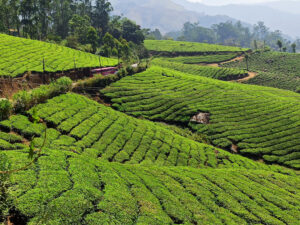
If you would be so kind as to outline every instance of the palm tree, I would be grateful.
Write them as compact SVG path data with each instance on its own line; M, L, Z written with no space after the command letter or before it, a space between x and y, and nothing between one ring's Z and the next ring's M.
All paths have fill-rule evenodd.
M283 45L281 40L278 40L277 42L278 48L279 46L280 51L282 51L282 45Z

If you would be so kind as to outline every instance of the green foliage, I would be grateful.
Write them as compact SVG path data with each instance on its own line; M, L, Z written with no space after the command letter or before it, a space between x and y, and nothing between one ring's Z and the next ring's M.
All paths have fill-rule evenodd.
M164 68L153 67L145 72L124 78L101 91L110 98L115 108L137 117L142 116L149 119L174 123L179 122L209 136L214 145L230 150L233 146L237 146L238 150L241 154L258 158L263 158L266 162L282 164L294 168L300 168L299 155L300 148L299 129L299 118L300 114L299 96L293 92L257 86L250 86L220 81L199 76L187 74ZM201 112L210 113L209 124L201 124L190 122L191 117Z
M6 216L7 216L9 205L7 197L8 187L8 175L6 174L1 174L0 172L0 223L4 221L5 217ZM6 171L10 169L10 165L9 160L6 154L0 152L0 171Z
M222 68L206 66L193 65L189 64L183 64L176 61L182 61L180 60L176 60L180 57L176 58L166 58L168 59L162 58L157 58L151 61L152 65L161 66L161 67L173 69L182 72L205 77L208 77L221 80L236 80L248 76L248 72L244 70L229 68Z
M43 58L45 62L45 72L53 72L70 70L75 68L74 61L76 62L76 68L97 67L99 66L99 60L98 56L53 44L21 38L14 37L2 34L0 34L0 76L10 76L14 77L29 71L43 72ZM112 66L117 64L117 60L101 57L101 62L102 66Z
M66 77L62 77L48 85L41 85L41 86L37 88L32 90L31 92L21 91L15 94L14 93L13 100L14 98L13 106L15 111L17 112L21 112L27 110L36 104L46 101L48 99L63 93L65 93L71 90L72 85L72 81L70 78Z
M182 53L203 53L224 52L242 52L250 50L237 47L226 46L210 44L203 43L189 42L176 41L164 40L145 40L145 46L149 51L160 52Z
M8 118L11 112L12 108L12 106L8 99L0 99L0 121Z
M96 160L89 157L59 150L47 150L47 154L41 157L39 163L26 171L12 175L12 181L15 188L11 192L12 205L24 215L28 217L31 224L45 223L54 224L193 224L224 224L224 220L229 224L268 224L272 225L285 224L297 224L299 220L299 178L295 176L289 176L261 170L238 170L226 169L210 170L175 167L163 167L132 165L125 165ZM25 154L15 154L10 151L9 156L15 165L26 162Z
M186 64L191 64L210 63L219 63L227 61L237 57L238 55L234 53L229 53L231 54L214 54L210 55L192 56L188 56L184 57L184 56L172 58L164 58L169 61L181 63Z
M15 173L10 176L9 191L6 195L1 195L0 208L4 202L25 217L29 224L191 224L221 224L225 221L229 224L297 224L300 218L298 212L300 199L298 195L300 181L296 172L279 166L270 166L191 140L190 133L163 125L130 117L80 95L68 93L51 99L34 107L24 115L13 115L9 121L0 121L0 128L5 135L0 134L0 140L3 136L12 145L23 140L19 135L33 141L32 149L40 147L44 141L43 134L46 128L41 124L35 124L28 119L31 118L35 121L41 119L53 128L47 130L46 144L38 161L26 170ZM6 149L2 152L6 154L12 168L18 168L28 164L28 146L24 146L22 150ZM177 135L187 133L187 138ZM10 138L10 131L17 133ZM135 77L144 78L142 73ZM165 74L170 75L166 68ZM127 83L127 87L133 87Z
M246 83L267 86L285 89L296 91L299 86L300 88L300 72L300 66L299 62L300 58L300 54L296 54L275 52L267 51L269 52L258 52L249 55L248 63L250 71L255 71L259 73L258 76L253 79L251 79ZM228 63L222 66L226 67L244 69L246 65L245 60L239 62L234 62Z

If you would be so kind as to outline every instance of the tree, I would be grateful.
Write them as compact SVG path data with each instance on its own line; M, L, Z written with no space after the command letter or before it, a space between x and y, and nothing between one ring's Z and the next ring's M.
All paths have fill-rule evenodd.
M37 13L38 9L35 0L22 0L20 6L20 11L21 23L23 26L23 36L27 37L25 36L29 35L30 37L31 38L35 38L35 40L38 36L38 31L37 27L38 21Z
M285 52L287 51L287 47L283 47L282 49L284 53Z
M293 43L291 46L293 54L294 53L296 53L296 47L297 47L296 43Z
M95 4L92 8L92 25L98 30L99 34L103 34L107 32L108 28L109 18L109 14L113 9L111 5L111 3L106 0L96 0L95 3Z
M86 37L88 45L89 44L91 44L93 52L94 53L96 52L98 43L98 38L99 40L96 29L94 27L90 26L88 30L87 37Z
M129 44L126 40L122 38L121 40L120 38L121 48L121 54L123 61L129 61L130 57L131 57L131 53L130 49Z
M70 34L74 36L78 37L79 42L82 44L86 44L87 42L87 34L89 30L90 26L90 22L88 17L87 16L81 17L80 15L76 14L75 13L69 22Z
M113 49L115 46L115 38L110 34L108 33L107 32L103 38L103 47L105 55L105 56L110 57L112 53Z
M254 47L256 51L258 48L257 42L258 41L254 40Z
M69 32L69 22L72 17L74 13L74 7L72 4L72 0L53 0L51 14L52 19L53 17L53 32L58 35L63 39L64 39L68 36Z
M128 19L124 19L122 25L122 30L123 38L125 38L129 43L130 41L136 44L141 44L144 42L145 38L141 29L141 27Z
M277 43L278 48L279 46L280 51L282 51L282 47L283 45L281 40L278 40Z
M50 15L51 7L52 0L38 0L37 3L38 14L39 28L39 35L41 39L45 39L47 37L49 24L50 24Z

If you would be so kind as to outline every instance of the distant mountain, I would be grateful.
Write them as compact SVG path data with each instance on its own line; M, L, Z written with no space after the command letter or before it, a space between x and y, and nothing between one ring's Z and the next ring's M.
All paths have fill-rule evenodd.
M144 28L149 28L153 29L158 28L164 33L172 31L177 31L182 29L184 23L188 21L191 22L199 22L200 26L209 27L214 24L227 21L238 21L228 16L221 15L216 15L212 16L197 12L186 8L180 4L178 4L171 0L110 0L114 8L114 14L122 14L130 19L134 20Z
M235 4L220 6L215 6L207 5L199 3L193 3L186 0L171 0L175 3L182 6L186 9L196 11L199 13L204 13L210 15L226 15L232 17L236 19L245 21L253 24L259 21L264 21L267 26L274 30L281 30L282 32L292 36L300 36L300 27L299 23L300 19L300 3L293 1L279 1L271 3L257 4L246 5L244 4Z
M286 0L288 1L280 1L272 2L262 3L263 5L268 6L274 9L287 12L290 13L296 14L300 14L300 2L298 1L292 1Z

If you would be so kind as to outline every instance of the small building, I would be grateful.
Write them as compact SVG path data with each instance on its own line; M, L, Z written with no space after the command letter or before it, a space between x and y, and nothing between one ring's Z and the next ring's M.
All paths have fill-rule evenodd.
M94 69L90 72L93 74L100 74L104 75L115 74L118 70L118 68L116 67L106 67L104 68L100 68Z

